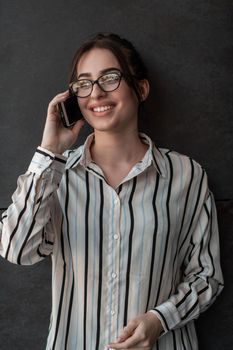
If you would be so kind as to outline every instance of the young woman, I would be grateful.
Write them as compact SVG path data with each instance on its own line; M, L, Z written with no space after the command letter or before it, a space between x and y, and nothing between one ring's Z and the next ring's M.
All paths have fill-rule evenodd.
M13 203L3 215L1 226L1 255L7 259L17 264L33 264L51 254L53 273L51 322L46 349L96 350L111 349L198 349L198 344L193 320L213 302L222 289L223 283L219 259L218 232L213 196L208 187L206 174L200 165L190 158L172 151L157 148L148 136L138 132L138 117L140 106L150 93L147 71L139 55L131 43L114 34L99 34L82 45L74 57L70 85L77 97L83 117L94 129L93 134L89 135L84 145L72 151L68 151L76 140L84 121L78 121L71 129L63 128L58 111L58 104L69 96L69 91L59 94L50 102L41 146L37 149L27 172L19 178L18 187L13 197Z

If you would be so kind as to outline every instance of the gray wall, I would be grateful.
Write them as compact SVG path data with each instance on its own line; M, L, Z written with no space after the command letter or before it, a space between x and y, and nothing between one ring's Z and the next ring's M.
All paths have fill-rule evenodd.
M233 6L229 0L186 0L160 0L116 1L44 0L36 1L0 1L0 151L0 209L6 208L10 203L11 196L16 186L17 177L26 170L35 149L40 143L49 100L57 93L66 89L68 68L76 48L90 35L99 31L112 31L124 36L133 42L142 55L149 68L152 88L141 126L141 130L148 133L157 145L173 149L190 156L203 165L209 176L209 184L216 198L219 220L222 264L225 280L225 289L217 301L197 322L197 326L200 342L200 349L227 350L233 349L233 278L231 273L233 240L232 230L233 222L233 188L232 184L233 164L233 147L232 62ZM31 267L18 267L0 259L0 350L21 349L41 349L45 348L51 301L51 270L50 259ZM85 126L78 143L82 143L90 129Z

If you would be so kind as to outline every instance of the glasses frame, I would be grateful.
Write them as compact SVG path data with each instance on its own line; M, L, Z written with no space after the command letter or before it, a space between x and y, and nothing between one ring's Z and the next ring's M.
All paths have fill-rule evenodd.
M71 83L70 82L69 88L70 92L80 98L85 98L91 95L91 94L93 90L94 85L97 84L100 89L105 92L110 92L114 91L119 88L123 75L123 74L120 70L116 69L117 70L110 70L110 71L105 73L100 76L95 80L94 81L89 79L79 79ZM116 73L119 77L119 82L117 86L117 87L112 90L107 91L103 89L103 88L99 82L99 81L102 77L106 75L110 74L112 73ZM72 87L73 85L74 84L78 82L79 81L88 81L90 82L92 86L91 85L91 90L89 94L85 96L80 96L76 93L74 92Z

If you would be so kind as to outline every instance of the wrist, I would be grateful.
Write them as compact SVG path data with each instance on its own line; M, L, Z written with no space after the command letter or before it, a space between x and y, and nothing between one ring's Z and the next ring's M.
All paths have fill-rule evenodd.
M41 147L46 150L54 154L62 155L63 152L57 148L56 147L52 147L48 145L41 143L40 147Z
M150 318L152 320L153 320L155 326L159 334L161 334L165 331L164 330L163 326L160 320L157 316L153 311L148 311L147 314Z

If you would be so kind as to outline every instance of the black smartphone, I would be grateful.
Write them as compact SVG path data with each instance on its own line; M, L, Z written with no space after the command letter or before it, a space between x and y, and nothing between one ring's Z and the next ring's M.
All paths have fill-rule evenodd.
M73 94L71 94L66 100L60 103L58 103L58 106L61 118L62 121L64 126L68 128L75 124L77 121L83 118L83 116L81 113L81 111L77 100L77 96Z

